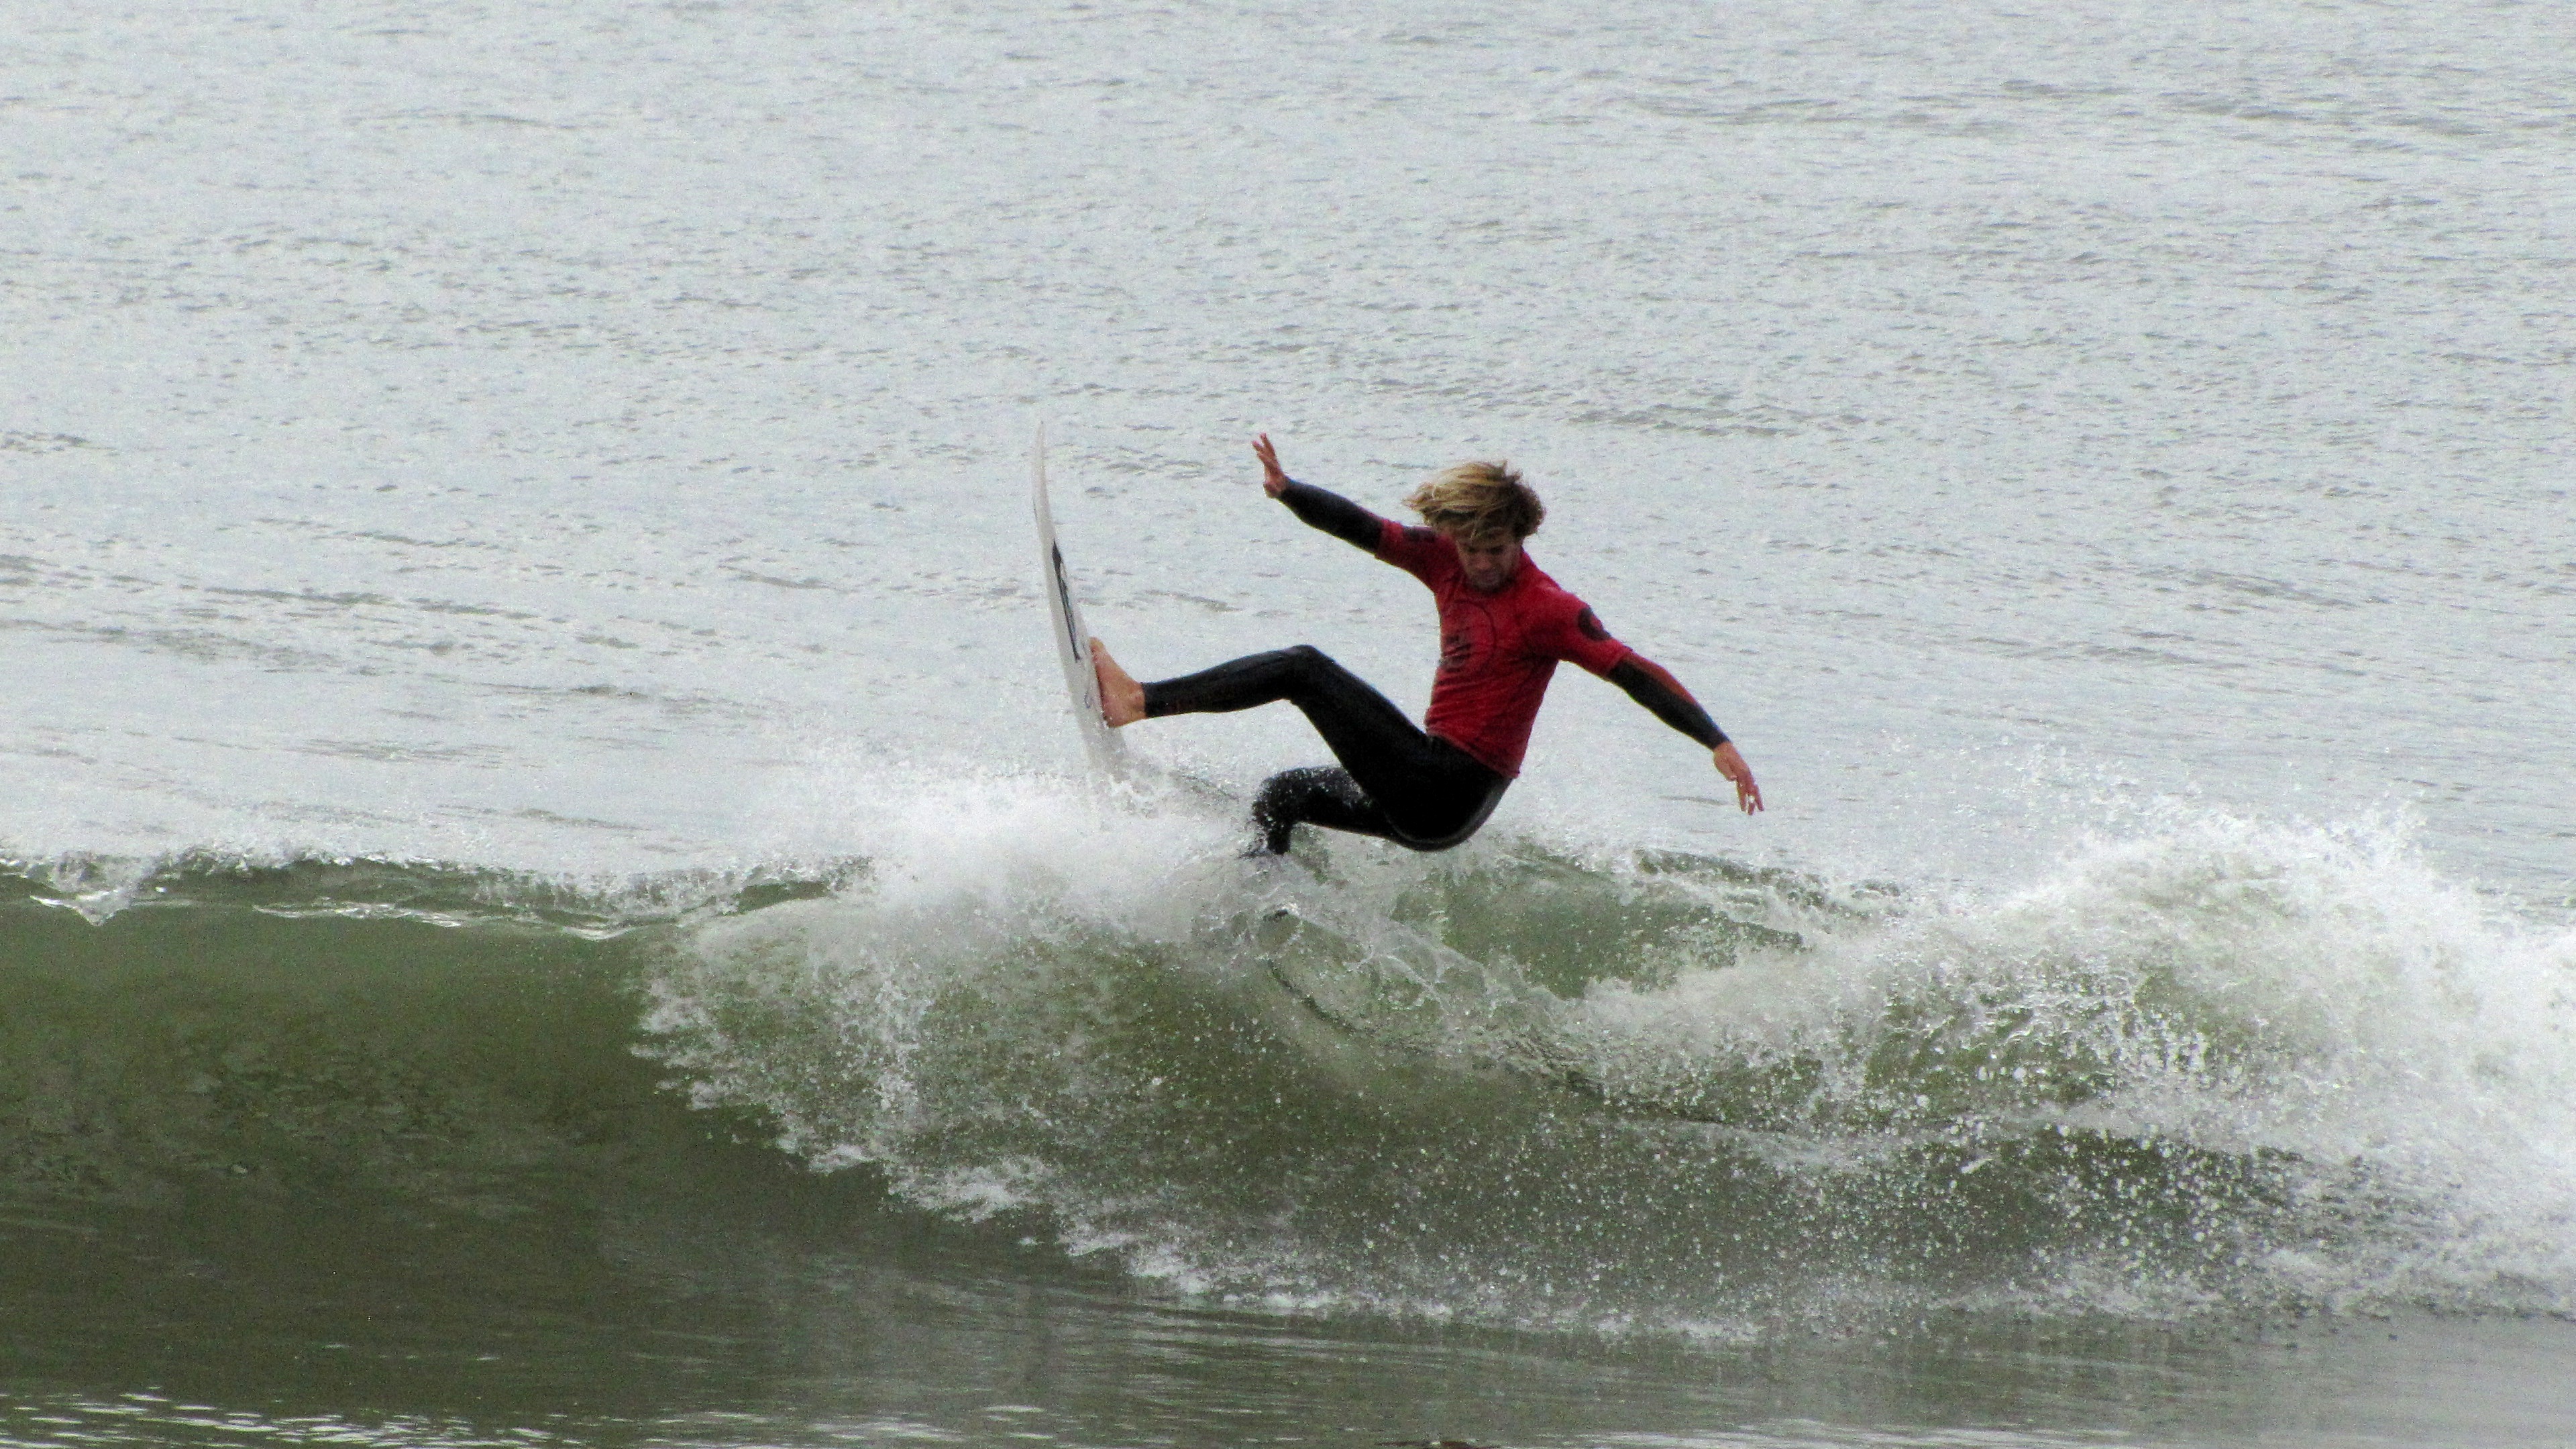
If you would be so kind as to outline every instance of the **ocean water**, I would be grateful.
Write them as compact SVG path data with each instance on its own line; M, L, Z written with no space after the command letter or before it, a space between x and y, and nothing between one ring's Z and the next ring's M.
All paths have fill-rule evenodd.
M346 4L11 8L0 98L0 1444L1364 1444L1429 1436L1511 1446L2564 1444L2576 1430L2576 511L2570 508L2576 13L2539 3L1470 5ZM1295 473L1385 510L1442 463L1508 455L1551 504L1533 556L1706 700L1759 771L1771 809L1747 820L1690 744L1576 670L1560 675L1521 781L1475 843L1439 857L1315 836L1284 866L1237 861L1247 791L1322 751L1292 710L1152 722L1128 734L1150 776L1114 787L1087 774L1049 646L1025 491L1038 426L1089 621L1146 677L1307 641L1419 708L1435 648L1420 589L1262 500L1247 442L1266 429Z

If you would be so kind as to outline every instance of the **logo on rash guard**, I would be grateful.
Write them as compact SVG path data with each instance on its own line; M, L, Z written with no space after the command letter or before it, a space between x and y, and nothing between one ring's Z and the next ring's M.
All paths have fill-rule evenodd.
M1469 602L1444 621L1439 672L1445 674L1474 671L1482 668L1490 659L1499 642L1500 625L1490 608L1476 602Z
M1606 641L1611 637L1606 629L1599 621L1591 608L1587 606L1582 609L1576 622L1578 630L1587 638L1597 641Z
M1474 640L1466 629L1453 629L1443 636L1439 667L1439 671L1445 673L1457 671L1466 667L1474 650Z

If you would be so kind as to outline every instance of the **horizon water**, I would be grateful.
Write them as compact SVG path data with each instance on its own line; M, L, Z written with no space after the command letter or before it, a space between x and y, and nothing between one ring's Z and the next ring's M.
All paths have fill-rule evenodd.
M2576 541L2566 481L2576 301L2568 13L2539 3L1467 5L349 4L19 11L0 53L0 712L0 1444L1363 1444L1431 1436L1510 1446L2548 1444L2576 1441ZM1704 699L1759 772L1770 810L1741 817L1701 752L1580 671L1560 670L1521 779L1475 842L1437 857L1309 832L1284 867L1237 860L1249 790L1323 751L1289 709L1141 724L1142 784L1093 779L1061 695L1027 516L1029 445L1039 425L1088 622L1144 677L1313 642L1418 710L1436 649L1421 589L1264 501L1248 441L1381 512L1445 462L1508 455L1551 506L1531 555Z

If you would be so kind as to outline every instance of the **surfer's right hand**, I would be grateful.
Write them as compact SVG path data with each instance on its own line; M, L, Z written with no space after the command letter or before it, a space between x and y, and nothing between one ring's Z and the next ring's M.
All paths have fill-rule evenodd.
M1275 499L1281 497L1291 480L1279 464L1274 446L1266 433L1257 435L1253 449L1264 469L1263 489L1268 497Z

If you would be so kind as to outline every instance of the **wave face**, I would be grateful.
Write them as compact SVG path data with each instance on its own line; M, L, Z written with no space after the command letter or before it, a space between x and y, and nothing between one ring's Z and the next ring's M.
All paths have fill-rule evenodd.
M2149 1318L2275 1305L2576 1314L2576 940L2513 921L2427 870L2393 836L2201 821L2089 850L2019 895L1966 902L1662 852L1574 852L1509 840L1424 858L1348 843L1289 864L1233 860L1228 826L1185 802L1104 807L1084 796L1026 783L925 790L864 863L791 875L646 879L588 888L450 868L357 861L56 862L23 867L0 969L0 1178L15 1196L169 1205L208 1181L498 1218L721 1174L675 1101L754 1114L783 1150L819 1169L863 1168L923 1211L1008 1222L1192 1295L1251 1307L1421 1315L1520 1326L1736 1335L1954 1309Z
M0 900L0 1192L119 1209L190 1210L211 1193L297 1203L385 1204L417 1214L502 1220L571 1203L594 1205L656 1169L654 1075L629 1056L633 940L618 937L619 908L585 908L576 891L470 871L390 863L189 858L153 865L69 861L27 869Z
M1038 1209L1072 1246L1225 1300L1303 1309L1349 1305L1497 1322L1747 1332L1785 1320L1955 1307L2164 1316L2216 1305L2423 1303L2470 1310L2575 1311L2572 942L2505 923L2381 833L2281 830L2217 819L2090 851L2019 896L1978 903L1911 902L1897 891L1651 852L1583 856L1504 842L1426 859L1346 845L1313 870L1228 860L1221 841L1051 806L1020 809L953 801L852 891L689 928L651 981L653 1049L708 1104L751 1105L775 1116L784 1146L820 1166L875 1163L916 1203L969 1216Z

